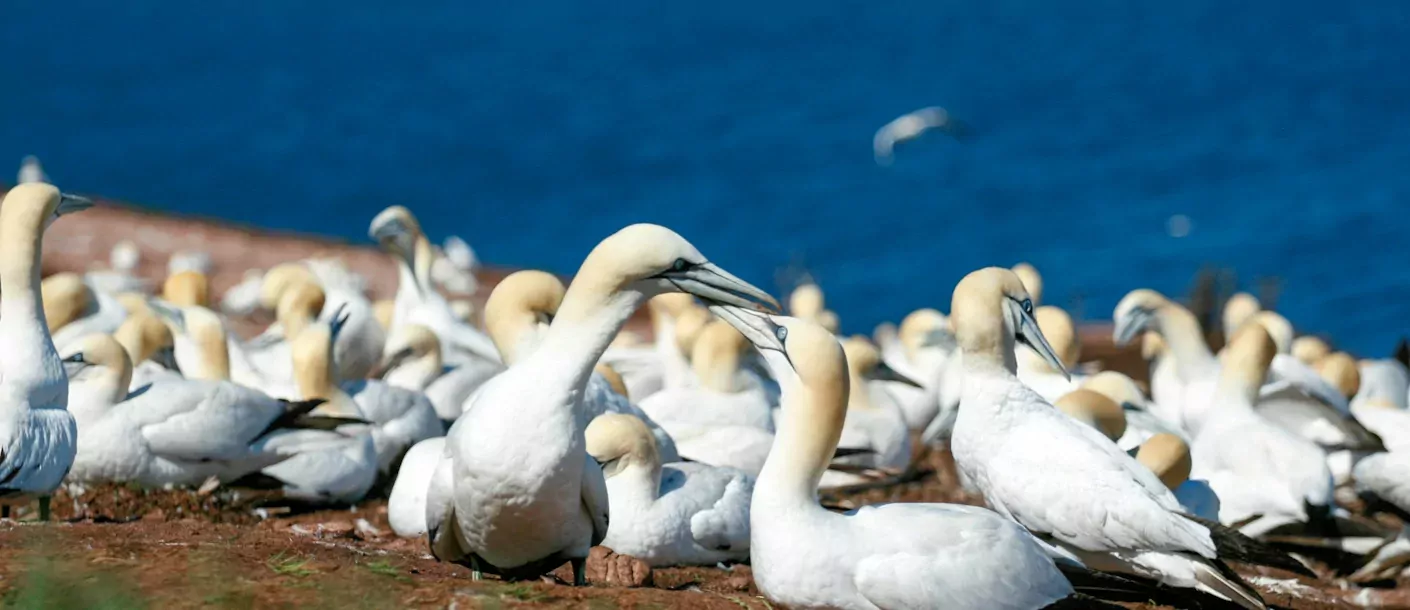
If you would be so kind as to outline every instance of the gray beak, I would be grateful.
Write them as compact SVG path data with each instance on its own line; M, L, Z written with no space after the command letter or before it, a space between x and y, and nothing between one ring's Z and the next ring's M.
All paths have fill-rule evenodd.
M778 338L778 331L781 327L773 322L771 315L749 308L726 305L710 304L709 308L711 312L735 328L758 349L785 352L783 341Z
M157 299L149 299L148 304L151 309L156 315L177 328L180 332L185 333L186 329L183 312L179 309Z
M351 314L346 311L348 305L345 303L338 308L333 314L329 321L330 327L331 337L335 342L339 334L346 324Z
M75 195L64 193L60 193L60 203L55 207L55 216L57 217L91 208L94 204L90 199Z
M1138 334L1146 329L1153 317L1152 311L1137 307L1119 319L1115 320L1113 334L1113 341L1117 347L1124 347L1130 344Z
M917 388L923 388L922 384L896 371L884 362L881 362L869 373L868 378L875 381L886 381L900 383Z
M387 373L396 368L403 362L415 353L411 348L404 348L386 357L371 370L368 375L369 379L383 379Z
M176 362L173 348L169 346L160 349L153 353L151 360L171 371L180 371Z
M1055 370L1061 373L1065 378L1070 379L1070 375L1061 361L1040 331L1039 327L1032 315L1020 310L1020 326L1017 332L1017 340L1033 349Z
M695 265L683 271L669 271L661 275L683 292L697 296L711 306L722 305L751 309L762 309L769 312L780 312L781 308L776 300L766 292L746 282L712 263L707 262Z
M415 248L415 234L400 218L394 218L385 222L372 226L369 231L369 236L380 244L383 248L388 250L403 261L410 267L414 266L413 259Z

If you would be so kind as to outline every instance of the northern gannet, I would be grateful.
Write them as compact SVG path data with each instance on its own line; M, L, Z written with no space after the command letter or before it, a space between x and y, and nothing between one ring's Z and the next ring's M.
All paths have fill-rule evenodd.
M1125 375L1114 371L1103 371L1086 378L1081 388L1103 394L1122 408L1125 424L1125 431L1116 443L1124 450L1130 450L1139 446L1152 436L1158 434L1169 434L1187 442L1185 434L1179 427L1164 420L1149 411L1149 402L1134 381Z
M166 485L199 485L212 476L226 483L286 459L290 454L276 449L271 440L286 430L327 429L347 421L309 415L319 402L290 403L226 381L161 379L130 393L131 362L122 346L108 335L89 335L65 352L63 361L70 378L71 410L79 428L77 455L68 479L78 482L134 482L150 488Z
M479 262L473 250L462 238L452 235L445 238L434 259L430 271L430 276L434 284L451 293L466 295L474 295L479 287L475 274Z
M404 324L390 336L385 347L383 360L370 375L375 379L382 379L392 386L424 393L434 407L438 416L447 427L461 416L465 404L470 395L498 371L481 367L447 367L442 364L439 340L431 330L419 324Z
M889 381L919 387L919 383L901 375L882 362L878 351L866 338L855 336L842 341L843 351L847 358L849 385L847 413L839 443L843 447L867 450L865 454L837 458L836 464L902 471L909 465L912 455L909 430L898 403L885 387ZM822 487L861 482L856 475L829 470L823 477Z
M607 534L608 498L601 468L586 455L584 433L588 420L580 398L596 363L624 323L647 298L665 292L688 292L706 301L744 306L766 303L777 310L777 303L769 295L709 262L694 246L672 231L652 224L630 225L599 243L586 258L536 350L485 385L447 437L446 452L452 459L439 465L427 497L427 514L433 554L440 559L468 564L477 575L486 569L513 578L535 577L569 560L574 566L575 584L583 585L586 554Z
M653 435L641 420L631 415L610 413L594 418L585 431L586 451L600 464L606 481L610 510L610 526L602 544L616 552L640 559L653 566L694 565L712 566L725 561L746 561L749 557L749 505L754 483L752 477L738 470L693 463L678 463L662 466Z
M1294 339L1291 349L1291 354L1300 361L1310 366L1314 365L1324 358L1332 354L1332 349L1325 341L1318 337L1309 335L1304 335Z
M1016 378L1015 345L1019 341L1037 350L1055 369L1062 370L1062 363L1037 328L1031 300L1015 273L990 267L968 274L955 288L950 315L966 369L963 395L951 445L959 471L983 494L989 506L1054 544L1053 550L1102 570L1135 573L1176 587L1193 588L1219 596L1251 609L1265 607L1258 594L1231 574L1223 561L1233 559L1310 572L1296 561L1221 526L1192 519L1158 477L1100 433L1061 414ZM1264 552L1238 555L1235 550L1253 548Z
M856 609L897 608L1044 608L1073 595L1073 588L1040 546L1020 527L983 508L942 504L891 504L868 506L840 515L820 506L815 491L838 445L848 408L849 376L843 350L831 333L810 322L727 307L714 307L716 313L733 324L752 341L783 387L783 410L778 439L755 486L751 509L751 562L755 583L767 598L791 607Z
M1155 333L1161 347L1147 351L1158 359L1151 372L1151 394L1153 401L1149 410L1162 419L1191 433L1198 433L1208 401L1217 380L1219 364L1206 343L1197 320L1186 308L1149 289L1138 289L1130 292L1118 303L1113 314L1114 327L1113 340L1118 346L1128 345L1144 331Z
M1231 296L1225 303L1221 314L1221 318L1225 340L1231 338L1238 329L1262 309L1261 304L1257 298L1247 292L1238 292Z
M174 342L173 337L167 325L148 312L139 312L129 316L112 336L123 348L134 368L128 390L135 390L160 379L182 379L174 360L173 349Z
M1254 407L1276 348L1267 331L1259 324L1247 324L1238 330L1225 351L1224 363L1206 422L1191 445L1194 462L1193 475L1208 482L1221 499L1220 520L1226 523L1243 522L1254 516L1261 517L1242 528L1245 533L1258 536L1277 526L1324 518L1332 505L1333 480L1322 448L1264 418Z
M369 228L369 235L391 254L398 264L399 284L395 302L391 332L404 323L419 323L432 329L442 341L442 357L447 363L461 365L478 359L498 363L499 357L492 343L484 333L460 320L454 313L445 299L431 286L430 273L433 253L431 246L411 212L402 206L392 206L382 211L373 219Z
M888 165L892 162L894 147L898 144L916 138L931 129L939 129L956 138L966 132L962 124L952 118L943 107L927 107L900 116L878 129L873 138L873 149L875 161L880 165Z
M1218 521L1220 503L1218 496L1205 480L1189 479L1192 468L1192 460L1188 444L1177 435L1166 433L1159 433L1151 436L1140 445L1135 456L1137 461L1151 470L1173 492L1180 504L1190 514L1209 521Z
M56 488L71 467L76 449L76 427L73 416L67 411L68 385L63 367L47 328L40 291L41 256L43 233L53 221L63 215L92 207L90 200L60 193L55 187L42 183L27 183L10 189L0 204L0 344L0 413L5 424L0 427L0 497L24 494L40 494L40 519L48 520L49 494Z

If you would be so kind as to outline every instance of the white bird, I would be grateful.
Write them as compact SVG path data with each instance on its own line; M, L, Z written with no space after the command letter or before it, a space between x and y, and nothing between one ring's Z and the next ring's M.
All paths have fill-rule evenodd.
M1220 507L1219 497L1206 481L1190 478L1192 463L1189 445L1178 436L1168 433L1157 433L1144 440L1135 454L1136 460L1149 469L1171 490L1188 513L1209 521L1217 521Z
M499 363L499 356L488 336L461 320L454 312L447 301L431 286L430 271L433 260L432 248L411 212L402 206L391 206L377 215L369 226L369 235L394 257L398 265L399 283L391 327L392 332L401 324L416 322L432 329L442 341L442 357L447 363L459 365L476 359Z
M65 321L61 316L57 321L51 320L50 325L55 347L61 350L91 334L113 334L127 317L127 311L117 299L105 292L93 290L86 284L81 276L71 273L59 273L45 279L41 289L44 294L46 311L55 310L70 312L82 312L82 316Z
M17 174L16 184L43 183L48 183L49 179L44 171L38 158L33 155L27 155L21 160L21 165Z
M889 165L892 161L894 147L898 144L916 138L931 129L940 129L956 138L964 133L963 125L953 119L945 109L940 107L926 107L898 117L880 128L875 134L873 140L874 158L879 165Z
M912 453L909 432L904 416L897 401L884 386L892 381L919 388L919 383L903 376L893 370L882 361L876 348L865 338L855 336L841 341L847 360L850 392L848 396L847 413L839 443L846 448L867 450L864 454L836 458L835 463L872 468L903 470L910 464ZM854 474L830 470L823 476L822 487L861 482L865 479Z
M1388 450L1394 452L1410 451L1410 410L1407 410L1406 390L1410 385L1410 373L1398 360L1363 360L1359 365L1361 380L1360 389L1350 405L1355 417L1381 439Z
M430 276L434 284L451 293L467 295L474 295L479 287L475 274L479 262L472 248L463 240L457 236L451 235L446 238L434 259L430 271Z
M326 400L319 412L367 420L377 453L380 473L389 475L394 464L415 442L443 435L443 427L431 403L421 392L398 388L377 380L362 380L336 384L332 359L336 338L349 319L347 312L336 312L331 322L315 322L300 332L291 345L295 381L302 400L321 399Z
M950 317L964 358L965 376L962 402L951 445L959 470L980 490L991 507L1053 543L1054 549L1100 569L1128 572L1155 579L1172 586L1197 589L1254 609L1265 607L1256 591L1228 576L1228 568L1217 564L1227 559L1267 563L1311 574L1296 561L1229 530L1192 519L1158 477L1094 429L1067 418L1016 379L1015 341L1034 347L1058 371L1063 364L1038 330L1030 298L1018 277L1006 269L988 268L968 274L955 288ZM1235 555L1235 549L1265 549L1255 556Z
M926 439L947 437L959 400L959 389L962 382L962 372L947 318L937 310L926 308L917 310L906 316L894 334L887 329L875 338L883 359L889 367L907 378L920 382L924 387L918 390L903 384L890 384L887 389L897 398L910 430L936 429Z
M22 494L39 494L41 519L48 520L49 494L56 488L72 464L76 450L76 427L72 414L67 412L68 386L61 362L47 329L40 291L42 233L60 216L92 207L87 199L60 193L55 187L42 183L27 183L10 189L0 205L0 341L5 347L0 350L0 498Z
M316 319L328 322L335 311L343 311L347 316L334 348L334 364L339 382L365 379L381 359L386 334L376 317L373 306L347 274L339 275L330 270L342 269L341 263L318 265L311 264L324 259L308 259L304 261L277 265L264 274L259 297L259 306L275 311L277 321L241 348L250 358L248 370L237 362L237 377L248 372L254 380L276 385L287 383L292 373L287 355L287 343L309 320Z
M446 452L452 458L439 466L426 501L433 555L443 560L468 563L477 575L484 569L512 577L535 577L569 560L573 565L576 584L584 584L584 565L589 549L607 534L608 498L601 470L585 453L584 430L588 422L580 397L598 359L633 312L652 295L673 291L688 292L706 300L749 306L759 301L778 307L770 296L711 263L683 238L662 226L642 224L627 227L599 243L586 258L537 349L485 385L447 437Z
M345 421L308 415L318 402L290 403L226 381L188 380L160 380L130 393L131 362L122 346L108 335L89 335L66 351L63 362L70 378L71 409L79 430L77 455L68 479L79 482L134 482L150 488L166 485L199 485L211 476L227 483L288 458L290 454L276 449L273 439L286 430L327 429Z
M133 241L124 239L115 244L110 253L109 270L89 270L84 275L84 280L93 290L115 296L122 293L131 292L146 294L151 290L147 281L135 275L141 260L141 254L138 247Z
M1390 452L1370 456L1358 462L1354 468L1355 489L1367 505L1368 511L1384 510L1396 515L1405 523L1410 523L1410 453ZM1394 579L1404 572L1410 560L1410 526L1402 525L1401 530L1393 540L1378 545L1373 556L1350 577L1355 582L1365 582L1375 580Z
M381 379L392 386L424 393L447 428L462 414L464 406L472 393L499 371L494 368L468 366L462 367L445 367L442 363L439 340L431 330L419 324L404 324L389 337L384 352L384 359L370 375L375 379Z
M445 437L436 437L417 442L405 454L389 496L387 506L388 522L398 536L412 538L425 535L428 530L427 513L427 494L434 474L441 461L445 446Z
M1151 331L1159 342L1149 352L1158 357L1151 370L1151 396L1153 400L1148 406L1151 413L1189 433L1197 434L1201 425L1217 380L1219 365L1204 339L1197 320L1188 310L1153 290L1138 289L1130 292L1118 303L1113 314L1113 342L1119 346L1126 346L1144 331Z
M652 434L640 419L630 415L611 413L594 418L585 431L587 453L600 464L606 481L611 517L609 529L602 544L618 553L633 556L653 566L696 565L713 566L724 561L740 562L749 559L749 505L754 479L739 470L692 463L662 465Z
M783 387L783 410L778 439L757 482L751 505L751 564L756 585L772 601L798 608L878 609L923 608L1042 608L1074 595L1073 588L1042 549L1023 529L986 509L944 504L884 504L837 515L819 505L815 491L837 445L847 411L849 379L844 353L833 335L815 324L789 317L764 315L735 308L714 307L717 314L732 323L754 343Z

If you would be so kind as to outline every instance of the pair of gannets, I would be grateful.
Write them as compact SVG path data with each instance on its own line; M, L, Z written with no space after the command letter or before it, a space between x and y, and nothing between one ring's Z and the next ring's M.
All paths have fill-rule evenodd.
M1229 575L1225 560L1262 563L1311 574L1300 563L1226 528L1188 516L1176 497L1159 478L1095 429L1064 416L1016 378L1015 342L1029 344L1059 372L1063 365L1036 326L1031 299L1016 275L1004 269L990 268L971 273L956 286L950 316L963 356L965 376L962 401L951 445L959 469L991 507L1051 543L1053 551L1100 570L1125 572L1156 579L1171 586L1197 589L1254 609L1265 607L1257 593Z
M68 472L75 458L77 434L73 415L67 411L68 385L61 360L49 335L40 292L41 256L43 233L57 217L91 207L90 200L60 193L54 186L33 181L10 189L0 204L0 345L0 449L0 498L21 494L40 494L41 519L48 519L48 496Z
M770 296L706 260L689 242L664 227L642 224L629 226L599 243L586 258L537 349L483 386L444 442L449 459L439 463L427 496L427 519L433 554L440 559L467 564L477 573L490 571L511 577L535 577L569 560L573 565L576 584L584 584L583 568L589 550L607 535L609 502L601 467L586 454L584 432L589 420L581 397L597 362L624 323L647 298L665 292L688 292L709 303L725 303L749 307L760 302L778 308Z

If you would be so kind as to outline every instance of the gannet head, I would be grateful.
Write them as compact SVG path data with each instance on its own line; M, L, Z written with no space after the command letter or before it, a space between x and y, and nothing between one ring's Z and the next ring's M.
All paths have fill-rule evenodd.
M807 319L813 319L823 312L825 307L824 294L817 284L809 282L798 286L789 294L789 312L791 316Z
M148 302L153 314L167 324L174 338L176 357L184 376L190 379L229 380L230 370L226 330L219 316L204 307L196 306L177 308L154 298Z
M209 307L209 284L208 279L204 273L194 270L184 270L168 276L163 285L162 298L171 304L181 307L194 306Z
M115 332L113 336L122 346L133 364L140 363L153 357L158 351L173 348L174 340L169 327L151 314L144 311L131 314Z
M1271 335L1263 324L1246 324L1237 330L1221 356L1223 366L1220 375L1221 382L1232 381L1248 396L1251 401L1255 399L1259 388L1263 385L1270 365L1277 352L1277 347Z
M112 394L109 398L111 403L119 402L126 397L132 374L132 363L126 351L113 337L105 334L94 334L83 338L60 354L61 360L70 383L86 381L105 377L111 387Z
M1089 377L1080 388L1090 390L1102 394L1119 405L1144 405L1146 401L1144 394L1134 380L1124 374L1114 371L1103 371Z
M923 387L918 382L894 370L881 359L880 352L867 338L855 335L841 341L844 352L846 356L850 374L856 379L875 381L886 381L902 383L916 388Z
M538 339L536 330L542 325L548 325L561 304L565 294L563 283L554 275L538 270L522 270L507 276L495 286L485 306L485 320L486 328L504 363L508 365L517 361L527 347Z
M421 234L421 228L416 219L408 209L398 204L385 209L374 217L369 228L369 236L378 243L382 248L403 261L410 267L414 267L414 261L417 239Z
M442 365L442 358L439 340L436 334L429 328L420 324L408 323L399 327L388 338L384 348L382 359L368 376L377 380L385 377L386 373L396 368L405 362L426 358L430 359L432 369L438 372Z
M303 283L292 286L284 291L275 309L276 317L286 338L297 336L305 327L319 316L325 306L326 296L324 292L317 284Z
M1316 365L1316 370L1323 379L1337 388L1342 394L1348 398L1355 396L1360 389L1361 379L1357 363L1353 357L1345 352L1336 352L1318 361Z
M780 306L772 296L710 262L691 244L672 230L656 225L643 223L629 226L603 240L587 256L573 282L574 291L582 290L598 298L609 299L614 295L630 291L649 298L669 292L679 292L694 295L709 304L723 304L744 307L762 307L775 312Z
M284 292L293 286L303 284L318 284L316 277L306 265L298 262L291 262L278 265L270 269L264 274L260 287L260 307L269 310L275 310Z
M1251 320L1256 322L1265 328L1277 347L1277 353L1284 354L1290 353L1294 336L1294 329L1290 322L1283 316L1271 310L1264 310L1255 313Z
M348 397L337 387L332 366L333 358L333 347L339 333L348 320L349 314L344 307L340 307L326 320L317 320L311 323L289 342L294 372L294 380L301 396L304 400L321 398L328 401L318 408L319 412L348 417L360 417L361 413Z
M1071 369L1077 365L1081 355L1081 345L1078 339L1075 325L1069 314L1059 307L1049 305L1037 307L1034 316L1043 335L1048 340L1066 368Z
M1164 356L1169 348L1161 334L1152 330L1148 330L1142 333L1141 348L1142 358L1147 361L1153 361Z
M1034 316L1034 306L1026 289L1016 274L1006 269L992 267L972 272L960 281L953 293L950 319L957 340L967 359L972 356L991 356L1002 362L1011 373L1015 370L1013 346L1015 341L1033 348L1054 370L1067 377L1067 370L1041 331Z
M824 310L812 318L812 321L832 333L836 334L840 328L840 320L837 314L831 310Z
M112 270L128 273L134 273L141 262L141 252L136 243L131 240L125 239L115 244L110 251L109 264Z
M38 237L55 220L61 216L87 209L93 206L93 201L74 195L62 193L52 185L40 182L18 184L7 192L0 207L0 226L13 227L18 230L22 230L34 237Z
M1021 262L1010 268L1019 278L1025 288L1028 292L1035 306L1042 304L1043 284L1042 276L1034 266L1026 262Z
M1118 347L1127 345L1142 331L1154 328L1157 321L1156 312L1171 302L1159 292L1148 289L1137 289L1130 292L1118 303L1113 314L1114 329L1113 340Z
M1136 459L1154 473L1168 489L1173 491L1187 480L1192 469L1192 461L1188 445L1177 436L1167 433L1157 433L1145 441L1137 451Z
M1295 358L1312 367L1332 353L1331 347L1325 341L1318 337L1310 335L1295 338L1292 344L1291 353Z
M909 360L914 361L917 357L921 349L929 345L931 334L937 331L944 331L949 325L947 318L937 310L929 308L924 308L913 311L904 318L897 332L897 338Z
M628 389L622 376L610 365L606 363L599 362L594 369L608 384L611 389L622 397L630 399Z
M694 342L690 360L692 367L702 387L719 392L733 393L739 390L738 378L740 360L748 344L744 336L726 321L715 320L705 325Z
M674 328L676 344L684 358L690 359L696 341L706 326L713 319L708 309L696 305L681 311L677 317Z
M1114 442L1124 434L1127 425L1123 408L1118 403L1103 394L1092 390L1080 388L1062 396L1054 403L1055 407L1073 419L1088 425L1097 430Z
M620 473L629 466L636 465L651 468L659 466L659 453L650 430L641 419L633 415L609 412L595 417L585 429L586 452L601 465L604 477L610 478Z
M45 319L50 332L54 332L78 319L91 314L96 306L94 294L79 274L66 272L52 275L41 282L41 292Z
M1225 304L1222 314L1222 320L1225 336L1232 336L1236 330L1262 309L1261 304L1257 298L1245 292L1238 292L1231 296Z

